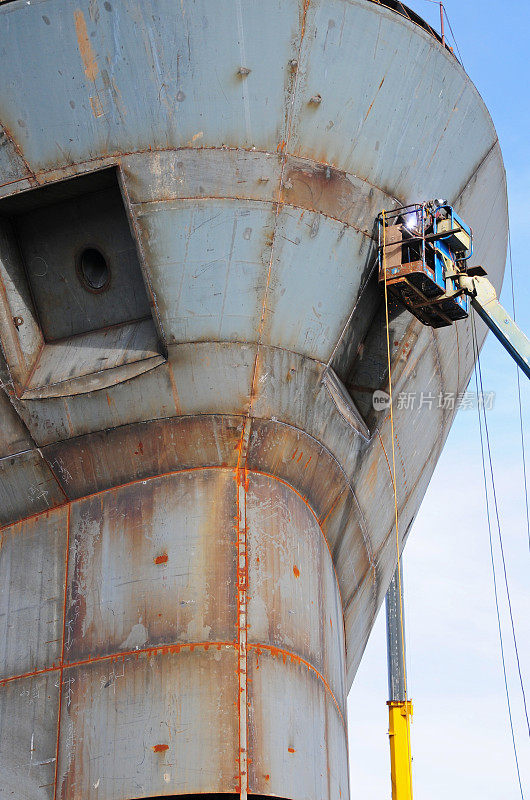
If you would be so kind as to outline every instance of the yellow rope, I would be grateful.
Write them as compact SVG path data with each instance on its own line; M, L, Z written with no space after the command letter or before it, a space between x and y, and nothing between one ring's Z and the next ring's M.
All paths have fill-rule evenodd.
M382 211L383 237L383 267L387 347L387 361L389 381L390 415L392 451L392 476L394 499L395 522L397 561L401 636L404 678L405 700L408 701L407 680L405 653L404 624L402 594L398 521L398 508L396 478L394 425L392 385L390 339L386 257L386 212ZM412 798L411 752L410 739L410 719L407 713L407 742L410 779L410 793Z

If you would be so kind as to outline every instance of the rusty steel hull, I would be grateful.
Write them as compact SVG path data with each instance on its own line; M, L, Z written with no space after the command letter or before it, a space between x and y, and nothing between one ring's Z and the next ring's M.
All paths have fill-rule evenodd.
M280 796L294 800L348 800L346 697L396 564L390 417L371 406L372 391L388 388L384 310L374 277L374 219L382 209L445 196L475 230L475 263L484 263L498 289L502 280L507 230L505 176L496 131L477 91L455 58L426 27L371 0L219 0L177 4L170 0L43 0L0 2L0 380L0 798L110 800L224 793ZM456 412L442 399L465 390L474 361L468 321L434 332L394 306L389 319L394 394L425 396L423 403L395 403L396 488L402 548ZM82 246L108 248L112 281L104 304L84 291L74 259ZM97 215L116 206L117 236ZM60 215L72 202L78 213Z

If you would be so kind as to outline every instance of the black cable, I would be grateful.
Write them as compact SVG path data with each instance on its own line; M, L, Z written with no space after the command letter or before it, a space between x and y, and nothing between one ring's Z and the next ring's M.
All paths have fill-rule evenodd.
M521 779L517 751L508 685L504 652L504 648L500 616L495 566L493 550L492 535L488 493L482 424L480 409L480 403L477 402L477 411L478 415L481 447L482 463L487 520L494 592L500 647L506 697L511 734L517 775L520 792L522 800L524 800L524 796ZM471 322L473 347L475 364L474 376L477 393L477 400L480 396L479 391L477 373L477 365L479 362L478 344L476 340L476 333L474 319L474 312L472 312Z
M530 522L529 505L527 485L527 475L524 436L520 380L520 375L519 366L516 367L518 398L520 427L522 456L525 500L527 530L529 550L530 550ZM516 321L516 317L514 291L513 266L512 256L511 235L510 226L508 220L508 242L511 286L512 306L514 322Z
M525 714L529 736L530 736L530 724L527 707L516 636L510 595L507 574L500 520L494 477L489 435L485 405L482 401L482 406L487 447L491 478L492 488L500 548L508 606L517 665L523 700ZM481 397L484 398L480 357L477 346L477 359L478 371L481 393ZM473 318L473 327L474 325L474 316Z

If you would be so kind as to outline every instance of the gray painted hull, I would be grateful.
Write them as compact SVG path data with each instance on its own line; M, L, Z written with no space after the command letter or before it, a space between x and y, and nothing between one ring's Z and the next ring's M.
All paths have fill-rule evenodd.
M484 263L498 288L503 278L507 228L505 175L496 133L481 98L455 58L421 27L370 0L277 0L119 1L18 0L0 5L0 201L66 179L115 166L153 321L121 328L111 344L102 321L100 338L45 339L16 269L7 221L0 237L2 372L0 447L0 798L97 798L101 800L206 793L269 794L301 800L349 797L345 699L396 564L389 414L371 409L371 392L387 388L384 315L372 278L374 219L379 210L436 196L448 198L475 231L475 263ZM465 390L474 361L467 320L435 333L395 308L390 317L394 395L418 393L413 409L395 403L396 486L402 547L456 412L438 399ZM74 277L42 289L50 323L79 288ZM39 259L25 265L31 281L50 274Z

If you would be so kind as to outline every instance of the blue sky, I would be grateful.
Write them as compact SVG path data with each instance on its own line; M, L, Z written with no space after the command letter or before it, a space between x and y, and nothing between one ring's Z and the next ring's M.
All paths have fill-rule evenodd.
M458 415L413 528L404 556L409 691L415 710L412 732L414 794L432 800L470 798L516 800L519 795L507 714L494 601L476 411L461 410ZM530 30L530 1L524 0L503 4L489 0L446 0L445 4L465 68L479 90L493 118L503 150L508 182L517 322L530 333L530 96L527 53ZM530 556L525 511L515 365L491 335L481 354L484 389L496 391L495 409L487 413L510 591L527 700L530 709ZM348 699L351 796L368 800L391 797L387 729L387 687L384 612L382 608ZM516 667L498 545L495 554L509 685L523 789L530 800L530 746ZM528 473L530 478L530 382L521 374L521 383ZM407 4L439 30L439 8L428 0L410 0ZM512 312L510 277L507 267L501 301Z

